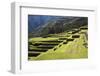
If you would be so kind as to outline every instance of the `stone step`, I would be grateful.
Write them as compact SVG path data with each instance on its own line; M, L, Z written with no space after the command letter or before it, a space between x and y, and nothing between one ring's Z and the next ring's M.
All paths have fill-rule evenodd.
M68 41L73 41L75 39L71 38L69 39L66 40Z
M31 57L36 57L42 53L36 52L28 52L28 56Z
M72 38L79 38L81 36L79 35L72 35Z
M47 49L29 49L29 51L40 52L45 52L49 50Z
M43 48L50 49L54 47L55 46L37 46L37 48Z

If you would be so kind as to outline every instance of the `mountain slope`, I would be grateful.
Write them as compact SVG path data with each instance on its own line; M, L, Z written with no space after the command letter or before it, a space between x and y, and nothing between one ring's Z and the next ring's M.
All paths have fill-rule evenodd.
M86 17L69 17L55 16L57 17L53 16L40 16L43 18L37 18L37 23L38 24L34 24L36 23L33 19L31 22L33 22L34 26L32 26L33 30L31 30L30 34L29 32L29 37L34 37L45 36L49 34L53 34L60 33L65 31L69 31L73 29L78 28L80 27L88 24L88 18Z

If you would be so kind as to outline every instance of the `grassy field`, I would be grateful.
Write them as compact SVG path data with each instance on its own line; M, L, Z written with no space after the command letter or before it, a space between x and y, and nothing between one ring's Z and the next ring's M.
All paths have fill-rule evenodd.
M81 30L77 32L73 33L71 32L73 31L60 33L58 34L49 34L49 37L44 38L42 37L30 38L29 41L29 52L28 56L29 54L28 59L31 60L47 60L62 59L69 59L84 58L88 58L88 47L87 47L88 45L85 33L87 33L87 29L81 28L80 28Z

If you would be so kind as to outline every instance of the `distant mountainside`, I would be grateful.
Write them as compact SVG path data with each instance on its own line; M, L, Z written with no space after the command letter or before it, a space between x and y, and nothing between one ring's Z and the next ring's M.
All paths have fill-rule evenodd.
M68 17L58 16L41 16L43 15L39 16L32 16L30 15L28 19L28 28L29 32L28 30L29 34L29 37L35 37L44 36L50 34L60 33L65 31L69 31L75 28L78 28L85 25L88 25L88 18L86 17L70 17L66 16Z
M55 20L59 17L55 16L48 16L36 15L29 15L28 18L28 24L29 30L28 28L29 32L30 33L34 31L41 26L46 25L44 24L50 21L48 20Z

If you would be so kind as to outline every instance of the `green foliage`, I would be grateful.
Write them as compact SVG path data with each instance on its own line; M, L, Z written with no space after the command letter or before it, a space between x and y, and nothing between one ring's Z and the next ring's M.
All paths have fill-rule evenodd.
M88 38L87 33L87 29L83 29L83 30L81 29L78 33L72 34L70 30L70 32L64 32L56 34L50 34L50 37L45 37L47 38L40 37L30 38L29 41L29 51L42 52L41 54L29 54L29 60L45 60L60 59L70 59L83 58L87 58L88 56L88 49L87 36ZM76 38L73 37L72 39L72 36L79 36ZM82 31L84 31L84 33L79 33ZM56 36L58 37L53 37ZM70 36L67 36L68 35ZM38 45L35 45L36 44Z

